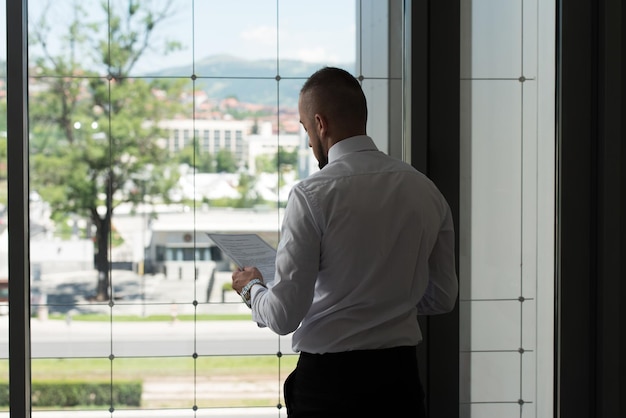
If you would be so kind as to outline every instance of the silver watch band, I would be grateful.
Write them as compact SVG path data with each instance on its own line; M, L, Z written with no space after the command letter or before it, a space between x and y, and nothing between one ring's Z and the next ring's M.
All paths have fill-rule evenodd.
M240 293L240 295L248 307L251 307L251 290L254 285L258 284L264 286L265 286L263 282L260 278L253 278L252 280L245 285L242 289Z

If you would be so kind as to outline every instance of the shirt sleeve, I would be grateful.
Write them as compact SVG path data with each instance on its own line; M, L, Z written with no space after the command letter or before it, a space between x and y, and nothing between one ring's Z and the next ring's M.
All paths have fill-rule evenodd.
M455 238L453 221L449 207L446 202L445 207L445 212L439 233L429 259L429 280L425 293L417 306L418 314L423 315L430 315L450 312L454 308L458 294L458 281L456 273L455 255L454 251L455 247Z
M266 290L258 285L252 296L252 318L259 326L268 327L279 335L285 335L296 330L312 304L316 280L319 268L321 234L318 222L319 218L318 211L308 198L306 191L298 187L294 187L290 193L281 230L281 237L277 250L275 281Z

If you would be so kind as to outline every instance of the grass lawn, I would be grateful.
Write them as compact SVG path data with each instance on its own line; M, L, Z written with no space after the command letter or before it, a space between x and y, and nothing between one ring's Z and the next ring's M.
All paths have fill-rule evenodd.
M279 357L273 356L224 356L189 358L166 357L160 358L116 358L112 360L99 358L33 359L31 363L32 382L52 381L105 382L141 379L143 385L141 409L176 408L190 408L196 405L203 408L214 407L255 407L274 406L279 402L284 405L282 394L282 385L286 377L295 367L298 357L292 354ZM8 361L1 361L0 366L0 376L9 376Z
M210 314L192 315L180 314L176 316L176 320L181 321L207 321L214 320L229 321L250 320L250 314ZM136 315L115 315L112 319L116 322L167 322L172 320L172 316L167 314L161 314L159 315L151 315L143 317ZM111 321L111 316L107 314L80 314L72 316L72 321L105 322ZM59 320L65 320L67 315L61 314L50 314L48 319Z

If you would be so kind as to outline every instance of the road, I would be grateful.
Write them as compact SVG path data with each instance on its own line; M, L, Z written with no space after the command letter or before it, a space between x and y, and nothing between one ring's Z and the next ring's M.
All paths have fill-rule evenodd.
M202 300L194 307L194 282L164 280L158 276L141 277L130 271L113 271L117 298L112 307L106 303L90 302L88 297L94 286L94 272L80 272L47 277L33 287L47 296L42 306L33 305L35 316L31 321L31 357L38 358L106 357L112 354L119 357L126 356L156 357L197 355L260 355L275 354L279 351L286 354L293 353L291 349L291 336L279 337L267 328L260 328L250 320L232 321L195 321L179 320L177 316L185 314L239 314L249 318L250 311L234 292L227 294L226 303L216 302L221 300L221 284L214 290L211 303ZM114 320L117 315L155 315L170 317L168 321L154 322L127 322ZM72 315L99 313L112 316L112 321L88 322L72 319ZM0 316L0 336L8 334L8 316ZM0 358L8 358L8 342L0 337ZM218 283L230 279L230 271L218 274ZM64 315L64 320L52 320L47 318L54 313Z
M196 321L144 322L96 322L32 319L31 324L31 357L39 358L108 357L111 353L118 357L145 357L190 356L194 353L201 355L273 355L280 351L285 354L293 354L290 336L279 337L267 328L260 328L251 321ZM6 316L0 318L0 335L8 335L8 320ZM8 344L0 344L0 358L8 358Z

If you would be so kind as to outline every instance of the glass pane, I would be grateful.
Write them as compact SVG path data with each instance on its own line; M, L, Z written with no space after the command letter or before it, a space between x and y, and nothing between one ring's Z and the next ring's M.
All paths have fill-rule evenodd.
M470 357L470 362L472 370L472 379L470 384L471 390L472 402L482 403L517 402L520 395L520 354L516 352L473 352Z
M478 277L482 279L472 281L471 297L475 299L496 298L518 298L520 290L521 200L522 175L521 166L521 92L520 83L516 81L473 81L472 86L471 149L472 161L472 204L471 208L472 220L472 247L473 266L472 277Z
M278 40L280 73L281 77L307 77L322 66L335 66L344 68L353 73L355 68L356 52L356 0L307 0L295 2L287 0L278 0L279 19L278 24Z
M41 358L57 358L61 359L107 357L111 354L110 342L111 334L111 324L103 320L94 322L83 320L86 316L78 315L74 318L69 313L62 319L52 319L63 317L57 311L55 306L46 306L51 312L50 317L43 318L40 311L38 318L31 321L31 355L32 359Z
M277 0L241 0L225 2L220 0L204 0L194 2L194 42L195 74L199 76L227 78L234 77L253 78L274 78L277 74L276 62L278 57L277 38Z
M195 376L195 361L190 355L186 357L168 357L116 358L112 363L111 381L118 382L141 381L141 408L145 409L176 408L191 410L196 403L196 390L197 384ZM119 406L115 409L123 408L125 406ZM132 407L135 405L129 405L125 407Z
M463 317L463 322L462 327L471 327L472 331L471 345L466 348L472 351L505 350L517 350L520 346L521 304L517 300L501 301L460 301L461 305L467 305L459 308L471 314ZM498 315L494 315L493 312L498 312Z
M402 29L404 17L403 0L391 0L386 2L366 1L357 1L357 28L356 32L357 52L357 64L355 68L357 75L362 75L368 78L375 78L382 79L393 78L398 79L402 77L402 56L404 52L401 47L404 42ZM389 22L393 22L391 27L387 26ZM393 47L398 44L398 48Z
M536 53L536 48L542 48L537 41L540 37L540 30L550 30L548 22L551 18L545 13L545 9L541 10L542 16L539 15L539 1L534 1L522 0L523 13L522 34L523 44L523 53L522 57L523 63L523 74L526 79L536 79L538 72L538 59L541 54ZM542 27L539 27L539 22L543 22ZM550 7L550 3L546 6Z
M46 411L69 409L75 408L76 404L89 405L91 410L108 410L111 405L112 396L111 377L111 361L106 358L91 358L81 359L77 358L63 359L35 359L31 362L32 370L32 406L34 411ZM90 376L86 380L85 376Z
M535 209L541 201L540 194L536 189L539 179L549 187L548 183L540 171L546 165L536 156L548 153L549 145L548 141L540 141L536 133L538 128L537 113L535 109L539 92L539 83L535 80L527 80L522 85L522 99L523 103L522 138L523 148L521 152L522 164L522 193L523 197L522 208L523 223L533 225L550 220L539 215L544 211ZM548 231L541 227L535 228L523 228L522 233L522 285L521 293L527 298L535 298L538 279L536 272L539 261L535 255L535 250L543 238L552 236L552 231ZM539 249L538 253L546 254Z
M170 1L166 0L151 1L151 8L154 22L152 31L146 31L146 24L144 20L147 8L140 7L133 22L136 32L140 34L136 42L137 46L145 42L148 47L142 55L141 59L136 62L128 72L131 76L153 76L179 78L186 78L188 81L194 72L194 10L192 6L205 3L205 1L181 0ZM129 8L130 0L121 0L117 6L118 10L123 10Z
M480 79L485 78L501 78L516 79L521 76L522 66L522 25L523 19L522 10L522 3L533 3L520 0L499 1L495 0L478 0L472 2L471 8L466 9L467 16L462 20L462 31L471 41L470 61L461 70L462 78Z

